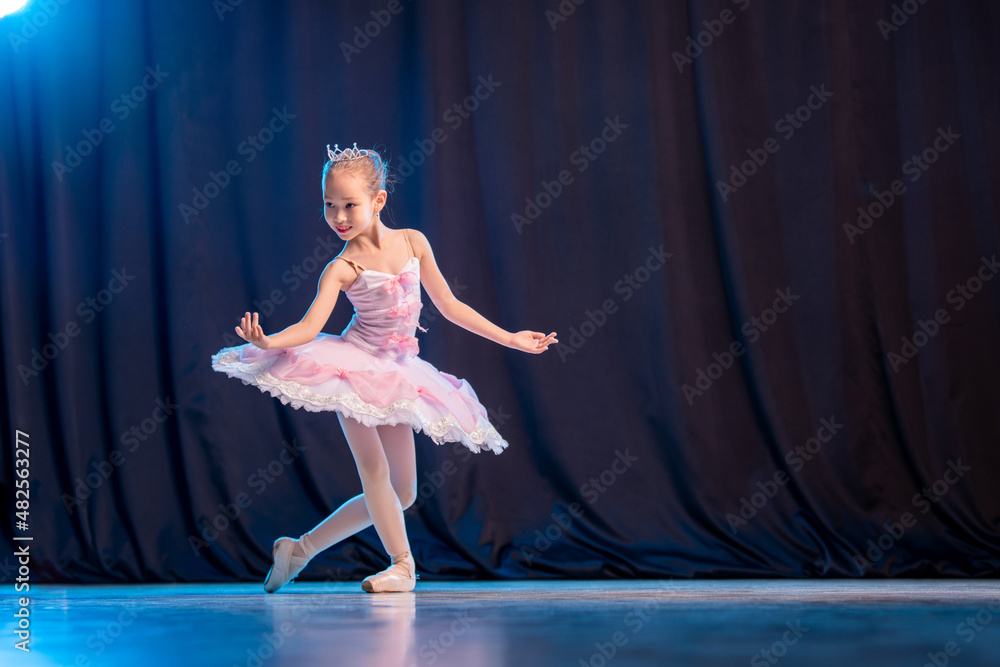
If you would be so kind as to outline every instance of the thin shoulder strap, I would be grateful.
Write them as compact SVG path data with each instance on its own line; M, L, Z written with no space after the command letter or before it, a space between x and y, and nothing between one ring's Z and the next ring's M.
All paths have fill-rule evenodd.
M334 259L341 259L350 264L356 271L359 276L365 269L352 260L343 256L339 256Z
M415 255L412 249L412 247L409 241L407 233L408 230L404 228L403 230L404 238L406 242L408 249L409 253L409 257L414 257Z

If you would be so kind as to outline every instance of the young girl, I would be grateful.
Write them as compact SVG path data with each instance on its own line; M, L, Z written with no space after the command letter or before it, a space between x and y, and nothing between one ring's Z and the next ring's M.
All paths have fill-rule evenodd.
M537 355L557 341L555 332L548 335L528 330L510 334L455 298L438 268L426 237L417 230L390 230L379 218L387 198L387 166L377 152L355 146L349 150L329 149L322 179L326 221L346 243L344 250L328 264L320 277L317 296L301 321L276 334L264 335L256 313L246 312L235 332L249 343L222 350L211 358L214 369L255 385L293 407L314 411L336 411L360 474L363 491L298 539L282 537L273 542L273 564L263 587L271 594L296 577L317 553L373 524L392 562L389 568L362 581L365 592L413 591L417 577L402 514L416 498L416 469L413 431L423 431L438 444L459 441L476 453L487 448L498 455L509 444L496 432L471 385L421 359L415 334L421 309L420 284L447 320L502 345ZM340 336L321 333L342 289L354 307L354 316Z

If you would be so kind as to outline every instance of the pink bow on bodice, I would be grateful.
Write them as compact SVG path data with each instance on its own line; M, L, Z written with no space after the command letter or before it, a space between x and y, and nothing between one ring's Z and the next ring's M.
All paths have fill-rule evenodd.
M382 286L385 291L389 294L397 296L401 296L405 293L411 292L416 285L419 284L419 279L416 274L410 271L406 271L385 281Z
M406 336L401 335L397 332L394 332L387 337L381 347L384 349L395 347L409 359L415 357L419 352L419 345L416 337Z
M388 316L393 318L402 319L407 326L415 326L423 332L428 330L419 325L419 313L422 308L422 302L413 303L401 302L389 309Z

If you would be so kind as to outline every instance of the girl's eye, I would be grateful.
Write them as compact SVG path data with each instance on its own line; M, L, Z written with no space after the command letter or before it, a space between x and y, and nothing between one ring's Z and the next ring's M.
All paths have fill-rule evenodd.
M329 202L325 202L325 206L328 207L328 208L333 206L333 204Z
M354 207L356 205L352 203L348 203L346 206L346 208Z

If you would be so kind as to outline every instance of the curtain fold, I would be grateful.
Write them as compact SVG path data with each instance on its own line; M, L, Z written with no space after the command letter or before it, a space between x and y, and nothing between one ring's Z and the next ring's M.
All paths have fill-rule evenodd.
M404 514L421 577L529 577L996 576L1000 551L1000 412L1000 291L996 194L1000 189L1000 94L995 84L1000 12L993 2L691 0L595 2L162 3L101 0L88 3L36 3L0 22L0 343L4 392L0 412L5 540L30 533L37 581L255 581L267 573L274 538L304 533L362 488L335 414L302 413L211 370L210 354L241 342L232 331L244 311L257 310L267 333L297 322L310 304L323 268L343 246L322 219L320 180L326 144L379 146L399 180L388 199L389 225L422 230L457 297L506 330L558 331L561 342L539 357L505 349L450 324L423 294L421 357L471 384L510 447L500 456L481 456L417 435L418 501ZM317 557L303 578L361 579L387 559L371 527ZM29 528L15 526L16 430L31 444ZM352 314L343 295L324 331L339 334Z

